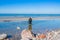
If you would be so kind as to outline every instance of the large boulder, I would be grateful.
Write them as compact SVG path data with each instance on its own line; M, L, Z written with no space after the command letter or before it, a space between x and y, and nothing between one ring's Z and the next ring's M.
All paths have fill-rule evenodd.
M31 31L30 30L26 30L26 29L22 31L21 34L22 39L32 39L34 37Z

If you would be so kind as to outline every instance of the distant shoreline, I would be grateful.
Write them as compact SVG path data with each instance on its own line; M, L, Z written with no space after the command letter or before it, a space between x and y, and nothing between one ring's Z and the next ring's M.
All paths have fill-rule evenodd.
M8 16L10 17L0 17L0 22L6 22L17 21L28 21L29 17L16 17L12 16L14 17L10 16L12 17ZM32 20L58 20L56 19L60 20L60 16L49 16L47 17L32 17Z

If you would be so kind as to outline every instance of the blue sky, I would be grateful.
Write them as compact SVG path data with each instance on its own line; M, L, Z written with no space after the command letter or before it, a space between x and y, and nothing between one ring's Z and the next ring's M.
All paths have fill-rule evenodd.
M0 13L37 13L41 14L41 13L45 14L46 13L50 14L51 12L51 14L54 13L52 14L56 13L60 13L60 0L0 0Z

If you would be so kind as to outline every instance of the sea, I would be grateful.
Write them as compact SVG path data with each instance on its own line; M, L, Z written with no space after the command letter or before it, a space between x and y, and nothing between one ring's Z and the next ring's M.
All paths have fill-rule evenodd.
M45 33L47 31L55 30L60 29L60 20L58 19L54 20L32 20L32 31L35 33ZM20 32L21 34L22 30L27 29L28 29L28 24L29 26L28 21L16 21L18 22L12 21L14 22L0 22L0 33L15 34L18 32ZM55 16L60 16L60 14L0 14L0 18L5 17L9 17L7 16L12 17L10 16L17 17L47 17L52 16L57 17ZM20 30L17 30L17 27L20 27Z

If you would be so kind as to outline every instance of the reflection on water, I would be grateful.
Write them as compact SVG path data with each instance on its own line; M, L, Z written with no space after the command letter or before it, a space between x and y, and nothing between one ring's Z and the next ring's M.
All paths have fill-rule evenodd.
M33 20L32 23L32 29L33 27L32 31L36 33L39 32L37 33L48 30L52 30L60 28L60 20ZM18 30L16 28L18 25L20 27L20 31L19 29L20 33L23 29L27 28L26 29L28 28L28 21L21 21L17 22L0 22L0 33L9 33L7 34L14 33L12 34L17 33Z

